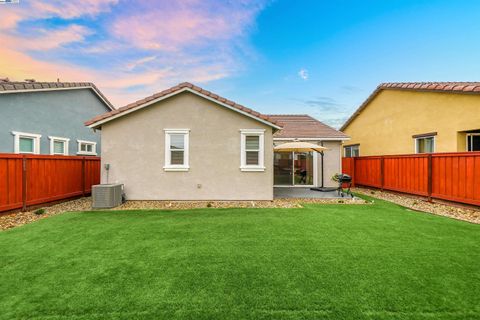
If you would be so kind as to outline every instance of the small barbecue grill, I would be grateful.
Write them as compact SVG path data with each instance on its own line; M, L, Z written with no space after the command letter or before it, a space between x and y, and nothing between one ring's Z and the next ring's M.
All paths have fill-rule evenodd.
M311 190L324 192L328 192L337 191L339 196L344 197L346 193L348 196L349 194L352 198L354 197L352 193L351 192L352 179L350 175L344 174L336 174L334 177L334 181L338 182L338 187L319 187L311 188ZM347 186L347 190L345 193L343 186L345 183Z
M340 194L343 198L345 194L350 195L353 199L353 196L351 192L352 179L350 175L344 174L338 174L337 177L339 185L337 190L338 190L339 196ZM344 184L348 185L347 186L347 190L345 193L343 187Z

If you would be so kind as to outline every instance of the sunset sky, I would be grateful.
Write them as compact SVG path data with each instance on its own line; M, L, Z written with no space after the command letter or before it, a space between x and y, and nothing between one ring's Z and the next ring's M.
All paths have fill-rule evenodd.
M183 81L189 81L263 113L308 113L338 128L380 82L407 81L480 81L480 1L415 0L263 1L240 0L236 1L204 0L158 1L87 0L21 0L18 4L0 4L0 76L16 80L34 78L38 81L79 81L94 82L117 107L124 105Z

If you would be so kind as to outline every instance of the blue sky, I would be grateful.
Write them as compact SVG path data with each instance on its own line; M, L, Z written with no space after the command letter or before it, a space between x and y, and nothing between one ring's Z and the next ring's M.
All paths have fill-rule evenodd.
M35 78L39 80L94 81L118 107L182 81L190 81L263 113L308 113L338 128L381 82L422 81L476 81L480 72L479 56L480 14L480 1L403 0L375 1L265 1L203 1L197 0L144 2L138 1L104 0L62 1L58 0L36 1L22 0L19 5L0 5L0 41L4 44L0 49L0 76L14 79Z

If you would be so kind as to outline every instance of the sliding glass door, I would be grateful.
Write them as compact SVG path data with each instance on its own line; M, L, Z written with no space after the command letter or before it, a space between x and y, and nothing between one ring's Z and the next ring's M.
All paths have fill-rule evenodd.
M289 152L274 152L274 185L282 185L280 186L288 185L292 185L293 181L292 171L293 161L293 153Z
M281 186L314 186L314 157L313 152L274 152L274 185Z

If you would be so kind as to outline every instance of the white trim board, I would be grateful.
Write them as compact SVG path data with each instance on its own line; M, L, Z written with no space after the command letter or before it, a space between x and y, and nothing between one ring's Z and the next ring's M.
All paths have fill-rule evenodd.
M163 167L164 171L189 171L190 166L189 165L189 141L190 129L164 129L165 141L165 150L164 152L165 158ZM183 164L179 165L177 164L171 164L171 151L172 153L171 144L171 134L176 134L183 135L184 148L183 149Z
M244 172L261 172L265 171L264 157L265 149L265 129L240 129L240 143L241 149L240 166L240 170ZM246 136L257 136L259 137L258 160L258 165L247 165L246 160L246 152L248 151L246 148Z
M96 152L97 143L92 141L80 140L78 138L77 143L77 155L88 155L97 156L97 150ZM82 151L81 150L81 145L82 143L85 144L93 145L92 152Z
M418 140L423 139L433 138L433 152L431 153L435 153L436 151L436 135L432 135L428 136L425 136L414 138L414 146L415 154L426 154L425 152L423 153L419 153L418 150Z
M36 134L23 132L13 131L11 132L14 136L14 153L17 154L40 154L40 138L43 136L40 134ZM20 138L24 137L23 138L33 139L33 151L31 152L20 152Z
M58 137L52 136L48 136L48 137L50 141L50 155L65 155L65 156L69 154L69 143L70 139L68 138ZM54 153L54 142L56 141L60 141L64 143L64 151L62 154Z
M88 126L90 128L95 129L99 127L103 124L136 111L158 102L169 98L183 92L189 92L222 106L256 120L267 125L276 129L282 129L282 128L267 121L253 115L212 98L196 91L190 88L186 87L171 93L145 103L123 112L117 114L113 116L96 122Z

